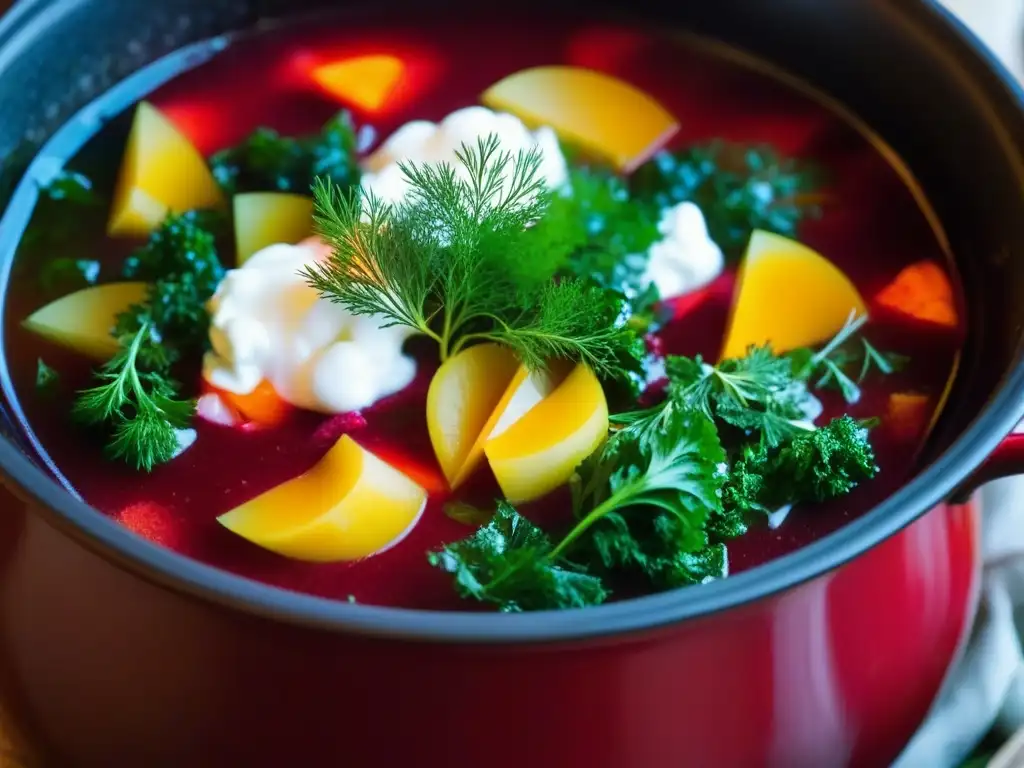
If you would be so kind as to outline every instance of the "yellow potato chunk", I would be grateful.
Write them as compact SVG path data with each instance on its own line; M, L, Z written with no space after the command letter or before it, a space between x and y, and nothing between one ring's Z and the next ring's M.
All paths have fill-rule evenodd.
M24 328L48 340L99 361L106 361L116 354L119 348L117 341L111 334L117 315L126 310L133 304L143 301L147 285L141 282L124 282L88 287L62 297L39 309L22 322Z
M492 416L507 398L511 383L520 366L514 355L505 347L495 344L480 344L462 351L445 361L433 376L428 392L426 406L428 430L436 457L450 486L456 487L471 473L482 457L482 443L477 445L479 437Z
M504 495L512 504L534 500L567 483L577 466L601 444L609 431L608 408L603 389L594 373L584 365L577 365L557 388L506 430L485 443L485 455Z
M660 104L647 94L618 78L586 68L567 66L541 66L520 71L501 80L485 91L480 100L489 108L513 113L531 127L550 125L562 139L575 144L607 161L620 171L630 173L680 129L677 120Z
M852 314L867 314L865 303L848 277L824 257L801 243L775 234L758 230L752 234L745 258L739 270L728 329L721 354L722 359L742 357L750 346L770 342L775 353L823 342L838 333Z
M238 267L242 265L248 257L269 245L281 243L292 245L300 242L309 236L312 228L312 199L306 196L287 193L260 192L234 195L233 212Z
M157 226L170 211L178 213L193 209L219 207L224 202L221 193L203 157L183 134L160 112L146 101L137 106L122 162L107 229L110 236L145 236Z
M417 522L425 506L427 495L424 489L345 435L309 471L266 492L217 518L225 528L261 547L293 559L314 562L332 562L357 560L385 550L400 541Z
M328 94L341 101L369 111L379 110L400 80L405 70L405 65L402 60L394 56L383 54L374 54L345 59L320 66L314 69L311 74L315 82Z

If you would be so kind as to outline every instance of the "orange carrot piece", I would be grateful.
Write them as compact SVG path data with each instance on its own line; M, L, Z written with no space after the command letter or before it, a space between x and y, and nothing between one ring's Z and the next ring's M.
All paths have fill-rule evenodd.
M877 304L922 321L948 327L954 327L959 323L952 284L946 272L937 263L930 261L921 261L904 268L891 283L876 296Z
M251 392L243 395L225 391L218 391L230 407L234 407L246 420L265 426L272 426L280 423L286 418L292 406L280 397L268 381L264 380Z
M902 441L909 441L920 437L931 415L929 407L931 400L928 395L908 392L899 392L890 394L888 402L884 424L895 439Z
M384 54L375 54L346 59L319 66L312 70L311 75L315 82L328 94L344 102L371 112L379 111L403 76L406 64L397 57Z

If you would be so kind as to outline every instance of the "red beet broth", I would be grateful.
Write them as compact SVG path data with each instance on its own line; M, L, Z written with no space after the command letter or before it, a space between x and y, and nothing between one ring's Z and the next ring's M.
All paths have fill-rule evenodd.
M682 129L670 146L681 146L713 138L774 145L782 154L811 158L828 171L830 201L821 220L805 222L799 238L845 271L868 299L908 264L924 259L946 262L937 238L901 177L863 134L818 101L764 74L696 45L683 45L625 29L550 24L542 28L504 23L497 27L447 25L408 27L324 26L280 30L235 43L210 62L185 73L148 96L207 154L237 142L260 124L293 134L313 132L339 108L309 86L306 74L311 63L370 52L394 53L408 60L412 75L382 114L356 116L384 136L412 118L440 119L455 109L475 103L480 92L505 75L536 64L567 63L608 71L650 93L681 119ZM451 588L449 576L428 566L424 553L471 530L443 515L444 494L434 493L420 523L398 547L354 564L308 564L266 552L225 530L214 518L238 504L310 468L343 432L408 472L412 466L436 482L440 477L425 426L424 398L435 365L426 351L415 384L363 413L330 417L296 412L285 425L269 430L245 432L196 420L198 439L182 456L146 475L103 459L98 446L68 424L72 390L87 383L89 363L20 330L17 322L43 303L28 279L9 290L6 328L8 361L19 402L39 442L71 486L89 503L142 536L201 561L275 586L337 599L420 608L465 608ZM907 481L929 425L922 421L914 434L898 435L884 424L871 435L881 469L878 478L834 503L793 510L780 528L763 525L728 543L732 574L793 550L838 528ZM908 370L870 383L853 408L831 394L825 396L826 416L847 412L856 417L883 415L890 392L927 392L936 408L954 367L963 330L944 331L875 312L868 327L873 342L913 357ZM679 316L660 334L665 352L716 357L725 328L734 277L728 272L701 293L678 300ZM96 157L112 177L125 135L121 119L87 146L76 168ZM35 364L39 355L62 374L62 391L47 400L35 392ZM566 515L564 497L559 494L521 509L541 523ZM499 494L485 467L465 495L485 501ZM104 243L101 258L119 261L131 245ZM482 51L483 40L503 41Z

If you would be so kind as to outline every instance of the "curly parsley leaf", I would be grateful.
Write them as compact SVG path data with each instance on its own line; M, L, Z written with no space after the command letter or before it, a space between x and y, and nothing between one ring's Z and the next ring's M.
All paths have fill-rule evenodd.
M353 187L359 183L360 174L357 159L359 136L349 112L343 111L326 123L319 134L301 138L282 136L270 128L260 127L240 144L211 156L210 163L214 177L227 195L253 191L279 191L305 194L309 191L315 178L322 177L344 188Z
M616 433L580 466L571 483L576 524L555 548L546 535L502 501L494 518L470 537L429 555L431 564L454 575L459 594L499 605L503 610L528 610L585 606L603 602L609 593L602 580L615 574L643 580L656 590L697 583L726 575L727 559L724 545L709 545L704 529L709 513L720 508L721 468L725 459L713 425L702 413L680 412L663 422L638 431Z
M606 515L574 551L573 558L591 563L595 573L625 576L633 581L642 580L650 589L661 590L703 583L728 576L728 559L726 547L720 543L705 545L693 551L679 547L680 540L688 536L681 528L678 519L666 514L626 514L614 512Z
M703 410L671 396L660 407L618 416L609 439L580 465L570 484L575 524L556 546L536 527L516 528L497 517L475 535L431 555L431 563L456 576L456 585L461 595L496 603L510 611L589 604L575 593L573 598L540 598L555 577L548 568L588 577L586 583L600 586L601 601L610 593L605 584L615 580L661 590L720 579L728 575L728 554L724 541L746 533L751 520L788 505L826 501L846 494L878 472L865 426L845 415L823 427L802 431L771 447L764 441L740 445L738 457L728 466L716 425ZM504 515L515 514L506 504ZM492 542L496 529L503 536Z
M330 260L306 267L306 280L324 296L356 314L379 316L385 324L407 326L437 341L442 361L472 343L488 341L507 345L530 367L540 367L553 357L585 362L601 375L617 377L635 349L635 333L627 327L618 297L574 279L552 280L556 259L534 243L535 237L550 242L543 225L549 200L539 173L541 156L536 149L514 155L501 151L498 138L492 135L457 152L459 169L447 164L401 165L410 190L403 202L390 206L369 193L343 191L329 181L318 179L314 187L316 229L334 249Z
M467 538L448 545L438 551L427 554L430 564L454 576L456 589L461 596L493 604L505 612L581 607L599 604L609 596L599 578L551 557L552 547L547 536L506 502L499 502L496 512L489 522Z
M146 244L124 261L123 274L124 278L147 281L149 286L144 302L133 306L118 316L113 334L118 337L133 336L145 325L150 329L139 355L139 362L146 370L164 370L187 351L203 351L207 342L209 319L206 303L213 294L225 272L218 257L214 235L203 226L205 222L201 212L189 212L182 214L171 214L152 234Z
M183 214L169 214L144 245L125 260L122 271L124 279L148 281L190 274L201 292L212 294L223 277L224 270L217 256L214 238L205 226L204 211L191 211Z
M623 514L628 523L637 516L665 518L660 524L645 520L645 525L662 527L662 531L672 531L670 552L689 553L701 550L707 543L704 528L709 512L720 505L719 494L725 457L715 426L704 414L694 410L672 409L658 419L633 425L610 436L605 445L582 463L571 481L574 514L578 522L555 550L555 555L573 552L574 543L611 513Z
M768 446L773 447L794 436L813 428L808 422L808 415L816 412L817 404L804 385L793 376L792 366L787 358L774 355L769 346L751 347L744 357L725 360L714 366L705 363L699 356L693 359L670 355L666 360L666 372L670 382L669 397L686 407L695 408L747 433L756 435Z
M666 375L669 381L666 399L660 404L646 410L616 414L611 417L612 423L621 428L636 429L663 422L677 413L692 410L702 413L709 419L738 430L773 447L814 428L809 420L818 414L820 405L794 373L791 359L774 355L769 346L751 347L744 357L725 360L716 365L707 364L699 355L693 358L670 355L665 360Z
M142 326L124 349L104 366L97 376L101 383L78 393L72 412L74 418L82 424L103 428L109 435L105 453L112 459L122 460L140 470L151 471L155 465L169 461L180 449L178 429L187 428L194 410L193 401L176 399L177 385L161 373L140 371L138 365L140 352L151 331L148 324Z
M825 426L795 438L779 449L771 450L763 446L745 448L740 459L733 464L722 494L724 506L735 510L768 512L790 504L827 501L847 494L863 481L873 478L877 472L873 450L868 440L868 430L849 416L841 416Z
M637 198L653 202L663 208L685 201L691 201L698 205L705 216L711 237L730 259L740 259L753 229L763 229L794 238L801 220L820 214L817 171L793 160L780 157L772 147L745 145L715 141L678 152L660 152L637 170L630 182L631 191Z

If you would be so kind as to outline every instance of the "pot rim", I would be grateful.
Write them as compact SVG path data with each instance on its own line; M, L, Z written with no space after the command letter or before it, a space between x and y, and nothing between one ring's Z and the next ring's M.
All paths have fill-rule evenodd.
M0 467L5 483L39 506L30 511L107 561L159 586L248 614L327 631L431 642L506 643L569 641L655 629L755 602L799 585L840 566L893 535L947 497L988 456L1024 416L1024 369L1018 354L1015 365L982 412L940 456L889 498L838 530L794 552L737 575L711 583L584 609L507 614L419 610L347 603L281 589L215 568L144 540L61 487L7 439L0 439ZM977 37L946 9L932 2L919 2L916 9L945 31L956 57L982 63L992 79L981 88L991 94L997 87L1009 91L1024 111L1024 89ZM50 0L19 0L0 21L0 51L47 9Z

